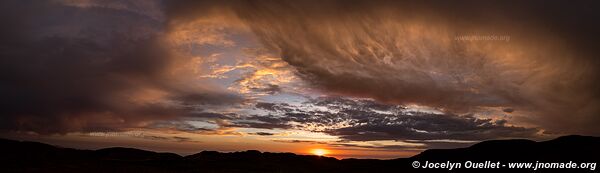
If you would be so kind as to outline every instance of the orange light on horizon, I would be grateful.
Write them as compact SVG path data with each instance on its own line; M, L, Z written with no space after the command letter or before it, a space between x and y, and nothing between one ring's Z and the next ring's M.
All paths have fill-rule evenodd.
M313 149L312 148L311 153L318 156L324 156L330 153L330 151L325 149L318 148L317 149Z

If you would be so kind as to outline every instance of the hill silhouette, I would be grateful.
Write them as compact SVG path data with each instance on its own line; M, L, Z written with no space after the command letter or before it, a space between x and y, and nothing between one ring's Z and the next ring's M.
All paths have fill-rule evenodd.
M416 160L422 163L429 162L500 161L504 163L509 162L592 162L597 163L600 159L600 138L584 136L564 136L553 140L541 142L520 139L510 140L495 140L481 142L467 148L449 149L430 149L410 158L403 158L388 160L366 159L345 159L339 160L335 158L318 156L263 152L252 150L240 152L224 153L213 151L203 151L194 155L182 156L171 153L160 153L130 148L108 148L97 150L82 150L59 147L41 143L0 139L1 163L0 172L199 172L216 173L225 172L230 173L245 172L337 172L449 172L448 169L433 169L413 168L411 164ZM455 169L450 172L534 172L530 169L515 169L502 168L498 169ZM591 169L543 169L535 172L591 172Z

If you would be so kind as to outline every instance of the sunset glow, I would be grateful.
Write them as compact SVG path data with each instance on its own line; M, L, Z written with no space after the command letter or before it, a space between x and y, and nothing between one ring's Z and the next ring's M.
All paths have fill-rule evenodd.
M583 2L568 6L558 3L543 4L537 1L475 1L455 2L384 0L317 0L230 0L226 1L180 0L2 0L0 38L0 106L0 138L43 142L64 147L91 149L118 146L189 155L204 151L234 152L252 150L263 152L282 152L340 158L363 158L384 159L410 157L429 149L464 148L482 141L501 139L520 139L541 140L569 134L600 135L600 50L596 46L600 36L599 12Z
M318 156L324 156L330 153L329 150L317 148L318 149L313 149L312 148L311 153Z

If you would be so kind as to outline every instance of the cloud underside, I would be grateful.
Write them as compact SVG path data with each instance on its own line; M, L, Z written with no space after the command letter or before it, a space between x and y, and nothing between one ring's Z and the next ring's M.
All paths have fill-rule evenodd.
M597 2L585 2L566 4L556 1L507 2L503 1L486 2L468 1L464 4L436 2L358 1L332 1L236 1L218 2L196 1L176 1L167 5L167 14L174 23L206 17L224 16L249 28L262 42L265 46L280 53L281 58L297 70L299 76L317 88L327 92L350 96L374 98L382 102L400 104L418 104L441 108L454 113L468 113L482 107L493 107L509 109L516 113L526 112L527 116L519 121L542 127L551 131L570 133L597 134L600 110L599 87L598 50L593 47L599 35L596 31L600 26L594 20L600 16L593 9L600 7ZM461 36L509 36L510 40L467 41L456 39Z
M594 19L599 18L596 3L574 3L567 5L546 1L544 8L537 8L536 2L492 2L494 9L474 0L470 5L422 2L368 1L258 1L175 1L131 7L118 2L103 4L58 3L64 1L1 1L0 18L6 25L0 29L0 77L0 105L0 129L6 131L29 131L44 134L95 131L118 131L133 128L164 129L215 135L232 133L231 128L301 130L324 133L348 141L410 140L429 141L429 146L442 145L437 139L473 141L501 138L536 138L541 131L563 133L599 134L600 100L597 51L594 46L600 29ZM214 85L198 77L194 59L179 47L181 40L173 40L173 31L190 23L210 21L247 32L257 38L266 51L276 53L261 57L267 64L256 62L223 67L207 76L216 77L243 68L253 69L235 82L237 90L272 95L288 91L287 83L298 78L323 94L340 96L312 98L302 104L258 102ZM234 46L240 43L226 39L221 32L226 29L204 30L213 36L189 36L198 40L183 40L192 45L209 45L207 50L219 46ZM462 35L508 35L511 41L461 41L454 38ZM499 110L503 118L477 116L477 111L489 108ZM256 106L249 113L226 111L219 112L217 108L238 108L250 105ZM272 79L275 84L263 83L266 79L254 77L266 74L283 76L286 80ZM409 105L421 105L442 111L414 111ZM211 127L200 127L190 124L189 120L207 122ZM276 136L270 132L252 132L264 137ZM151 10L139 10L155 5L162 7ZM531 124L527 128L517 123Z
M500 138L534 138L538 135L539 129L522 127L506 124L506 119L495 119L478 118L471 115L459 115L437 112L430 112L419 110L415 110L399 105L382 104L371 100L355 100L336 97L325 97L311 100L295 106L283 103L257 103L256 108L270 112L266 115L245 116L235 119L229 119L230 123L228 126L257 128L270 128L299 129L325 133L339 137L344 140L353 141L402 140L423 140L446 139L473 141Z
M492 139L517 138L540 139L540 129L517 126L508 124L506 119L493 119L476 117L470 114L462 115L421 110L394 104L383 104L373 100L357 99L348 99L340 97L320 97L309 100L298 105L293 105L285 103L273 103L259 102L255 104L256 110L265 111L265 114L251 115L208 113L199 113L190 120L213 124L213 128L184 128L193 126L189 123L181 122L177 124L162 123L166 125L184 131L201 134L225 134L229 128L241 128L262 130L289 131L298 130L321 133L337 137L339 141L322 142L310 140L288 140L274 139L275 142L320 144L327 144L332 146L383 149L394 149L417 150L429 148L443 148L464 147L479 141ZM402 144L371 145L358 144L352 142L370 142L373 141L402 141ZM273 136L277 133L258 132L247 135ZM226 133L236 135L241 134Z
M187 58L179 56L167 42L162 33L163 22L130 11L101 7L82 8L73 6L68 6L52 1L3 1L0 17L7 25L1 28L0 53L2 57L0 64L2 79L0 92L3 97L0 101L2 105L0 126L3 130L36 132L45 134L84 131L111 131L144 126L147 122L172 119L190 114L195 105L216 105L240 103L241 97L207 86L188 85L190 76L182 65L188 62Z

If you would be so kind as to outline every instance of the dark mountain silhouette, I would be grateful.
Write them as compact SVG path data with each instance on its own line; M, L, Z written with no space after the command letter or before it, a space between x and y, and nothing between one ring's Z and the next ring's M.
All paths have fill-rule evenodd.
M54 146L36 142L24 142L4 139L0 139L1 163L0 172L197 172L216 173L225 172L229 173L246 172L362 172L450 172L448 169L433 169L413 168L411 164L415 161L423 163L429 162L500 161L504 163L513 162L590 162L598 163L600 159L600 138L584 136L565 136L550 141L538 142L527 140L496 140L482 142L467 148L451 149L435 149L427 150L413 157L388 160L364 159L344 159L340 160L329 157L298 155L291 153L274 153L251 150L242 152L222 153L214 151L205 151L184 157L173 153L161 153L129 148L109 148L97 150L81 150ZM451 172L533 172L531 169L516 169L501 168L497 169L455 169ZM593 172L589 169L543 169L535 172Z
M458 160L494 160L517 161L528 161L532 160L547 161L565 161L573 160L584 161L592 159L596 160L600 159L600 137L579 136L573 135L560 137L553 140L541 142L537 142L529 140L520 139L508 140L494 140L481 142L467 148L453 149L433 149L427 150L417 155L412 157L413 159Z

